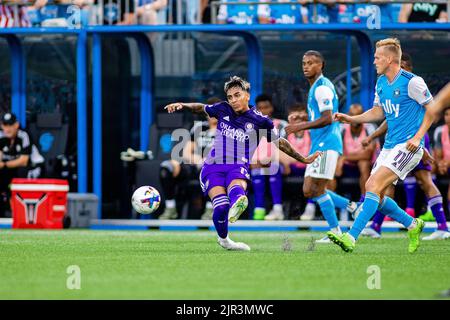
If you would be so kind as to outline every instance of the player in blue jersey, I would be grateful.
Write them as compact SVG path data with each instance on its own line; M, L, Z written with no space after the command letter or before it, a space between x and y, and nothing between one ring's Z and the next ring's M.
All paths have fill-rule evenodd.
M426 163L422 160L412 171L404 181L407 205L405 210L410 216L416 217L409 210L414 207L416 178L427 199L428 207L437 223L437 230L430 235L422 239L425 240L439 240L450 239L450 233L447 226L443 205L443 198L438 188L433 181L431 174L432 166ZM362 231L361 235L365 236L369 236L373 238L381 238L381 229L385 216L377 211L370 226ZM364 145L385 134L387 130L386 119L379 128L365 139L361 142ZM413 68L412 57L403 51L401 61L401 68L411 73ZM424 135L424 151L431 152L430 141L428 134ZM392 185L391 190L388 194L392 199L394 193ZM407 180L411 178L415 180L407 184Z
M268 117L263 115L254 108L249 106L250 93L250 84L244 80L235 76L225 83L224 90L228 100L210 105L199 103L171 103L164 108L170 113L186 108L196 113L203 113L218 120L217 131L214 144L205 160L200 175L200 181L203 192L209 196L213 204L213 221L218 234L218 243L224 248L230 250L250 250L249 246L244 243L232 241L228 236L228 221L235 222L245 210L248 204L246 194L247 184L250 179L249 168L253 154L260 140L264 137L269 142L277 142L277 148L298 161L305 163L311 163L322 153L316 152L307 158L297 153L286 139L280 138L274 127L273 123Z
M408 229L409 244L407 252L414 253L418 248L420 243L419 238L425 223L420 219L415 219L402 210L393 199L384 194L389 186L406 177L408 173L414 169L420 161L424 153L423 146L423 138L418 144L417 149L410 151L407 147L407 142L415 136L421 125L426 109L431 101L432 97L423 79L401 68L401 60L402 52L400 43L397 39L389 38L377 42L374 62L377 72L380 76L377 81L375 93L374 106L362 115L352 116L340 113L335 114L334 118L345 123L361 123L381 121L385 118L387 120L388 130L383 148L372 170L371 175L366 184L366 194L361 209L349 232L339 235L328 231L329 238L347 252L352 252L355 247L355 243L361 232L377 210L399 222Z
M321 210L331 229L337 234L341 234L341 232L335 210L336 208L346 209L352 214L357 208L357 204L331 191L326 189L328 183L333 180L339 156L343 152L342 137L340 131L340 124L332 122L332 115L338 111L338 98L334 86L330 80L323 76L323 70L325 65L325 61L321 53L311 50L305 53L302 59L302 66L304 74L311 86L308 96L307 108L309 121L297 124L288 125L285 129L287 135L304 130L310 130L311 140L311 148L310 153L318 151L323 152L323 156L317 158L315 162L306 167L305 176L303 187L304 196L313 200L320 206ZM327 236L321 240L317 240L318 243L331 243Z

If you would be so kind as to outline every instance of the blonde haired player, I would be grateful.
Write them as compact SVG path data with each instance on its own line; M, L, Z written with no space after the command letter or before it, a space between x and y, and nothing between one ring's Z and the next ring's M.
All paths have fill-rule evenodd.
M383 149L377 159L366 185L366 193L361 212L357 217L348 233L337 235L332 232L328 232L329 238L347 252L354 251L356 239L377 210L404 225L408 230L409 244L408 251L413 254L419 246L419 237L425 223L420 219L414 219L398 206L396 202L385 194L388 187L406 176L420 161L424 153L422 139L415 150L408 150L407 143L418 131L432 97L423 79L400 68L402 52L400 42L394 38L389 38L377 42L374 63L379 76L376 86L374 104L372 108L361 115L351 116L340 113L335 114L334 119L346 123L363 123L380 121L386 118L388 126L387 135Z

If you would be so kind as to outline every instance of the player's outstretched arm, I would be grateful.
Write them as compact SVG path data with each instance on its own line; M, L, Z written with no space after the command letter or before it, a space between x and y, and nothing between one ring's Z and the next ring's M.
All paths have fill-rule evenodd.
M435 99L425 106L426 110L422 123L418 131L414 137L407 142L407 149L411 151L416 151L420 143L420 142L435 120L439 119L441 114L443 110L446 106L450 106L450 83L448 83L438 94Z
M346 114L340 113L335 113L333 117L333 120L345 123L351 123L360 124L364 123L377 122L382 120L385 118L384 113L381 107L375 106L374 106L369 110L360 115L354 116L350 116Z
M430 113L431 113L433 117L439 118L441 114L446 107L450 106L450 82L439 92L431 103L430 108Z
M375 139L384 135L387 131L388 130L387 121L385 120L374 132L367 137L362 140L361 143L364 148L367 148Z
M167 113L171 113L184 109L189 109L191 112L196 113L206 113L204 109L205 105L201 103L188 103L176 102L178 103L173 103L168 105L164 108L169 112Z
M294 149L290 143L289 142L289 141L284 138L280 138L278 141L278 146L279 150L290 156L300 162L307 164L314 162L314 160L322 154L321 152L317 151L313 154L309 156L305 157L296 151Z
M332 111L328 110L321 113L321 117L316 120L308 122L304 122L295 124L290 124L284 128L287 135L291 134L292 133L299 132L304 130L320 128L331 124L332 122Z

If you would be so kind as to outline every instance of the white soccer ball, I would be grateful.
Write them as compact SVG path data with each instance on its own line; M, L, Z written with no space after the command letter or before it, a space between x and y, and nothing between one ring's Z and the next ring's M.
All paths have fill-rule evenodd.
M161 198L158 190L153 187L149 186L142 186L135 190L132 196L131 202L133 207L138 213L143 214L150 214L158 209L161 201Z

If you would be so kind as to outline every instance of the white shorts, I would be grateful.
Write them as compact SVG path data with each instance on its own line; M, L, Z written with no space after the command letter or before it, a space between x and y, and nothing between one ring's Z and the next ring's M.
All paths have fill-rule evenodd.
M406 149L406 142L401 144L397 145L392 149L382 149L375 163L371 172L371 176L373 174L382 166L386 167L393 171L399 178L399 179L404 180L408 173L410 172L418 165L422 158L424 152L423 148L419 148L416 152L411 152ZM393 183L396 184L398 180Z
M333 180L339 156L338 152L334 150L326 150L328 151L323 151L323 155L318 157L313 163L307 165L305 172L305 177L310 177L324 179Z

